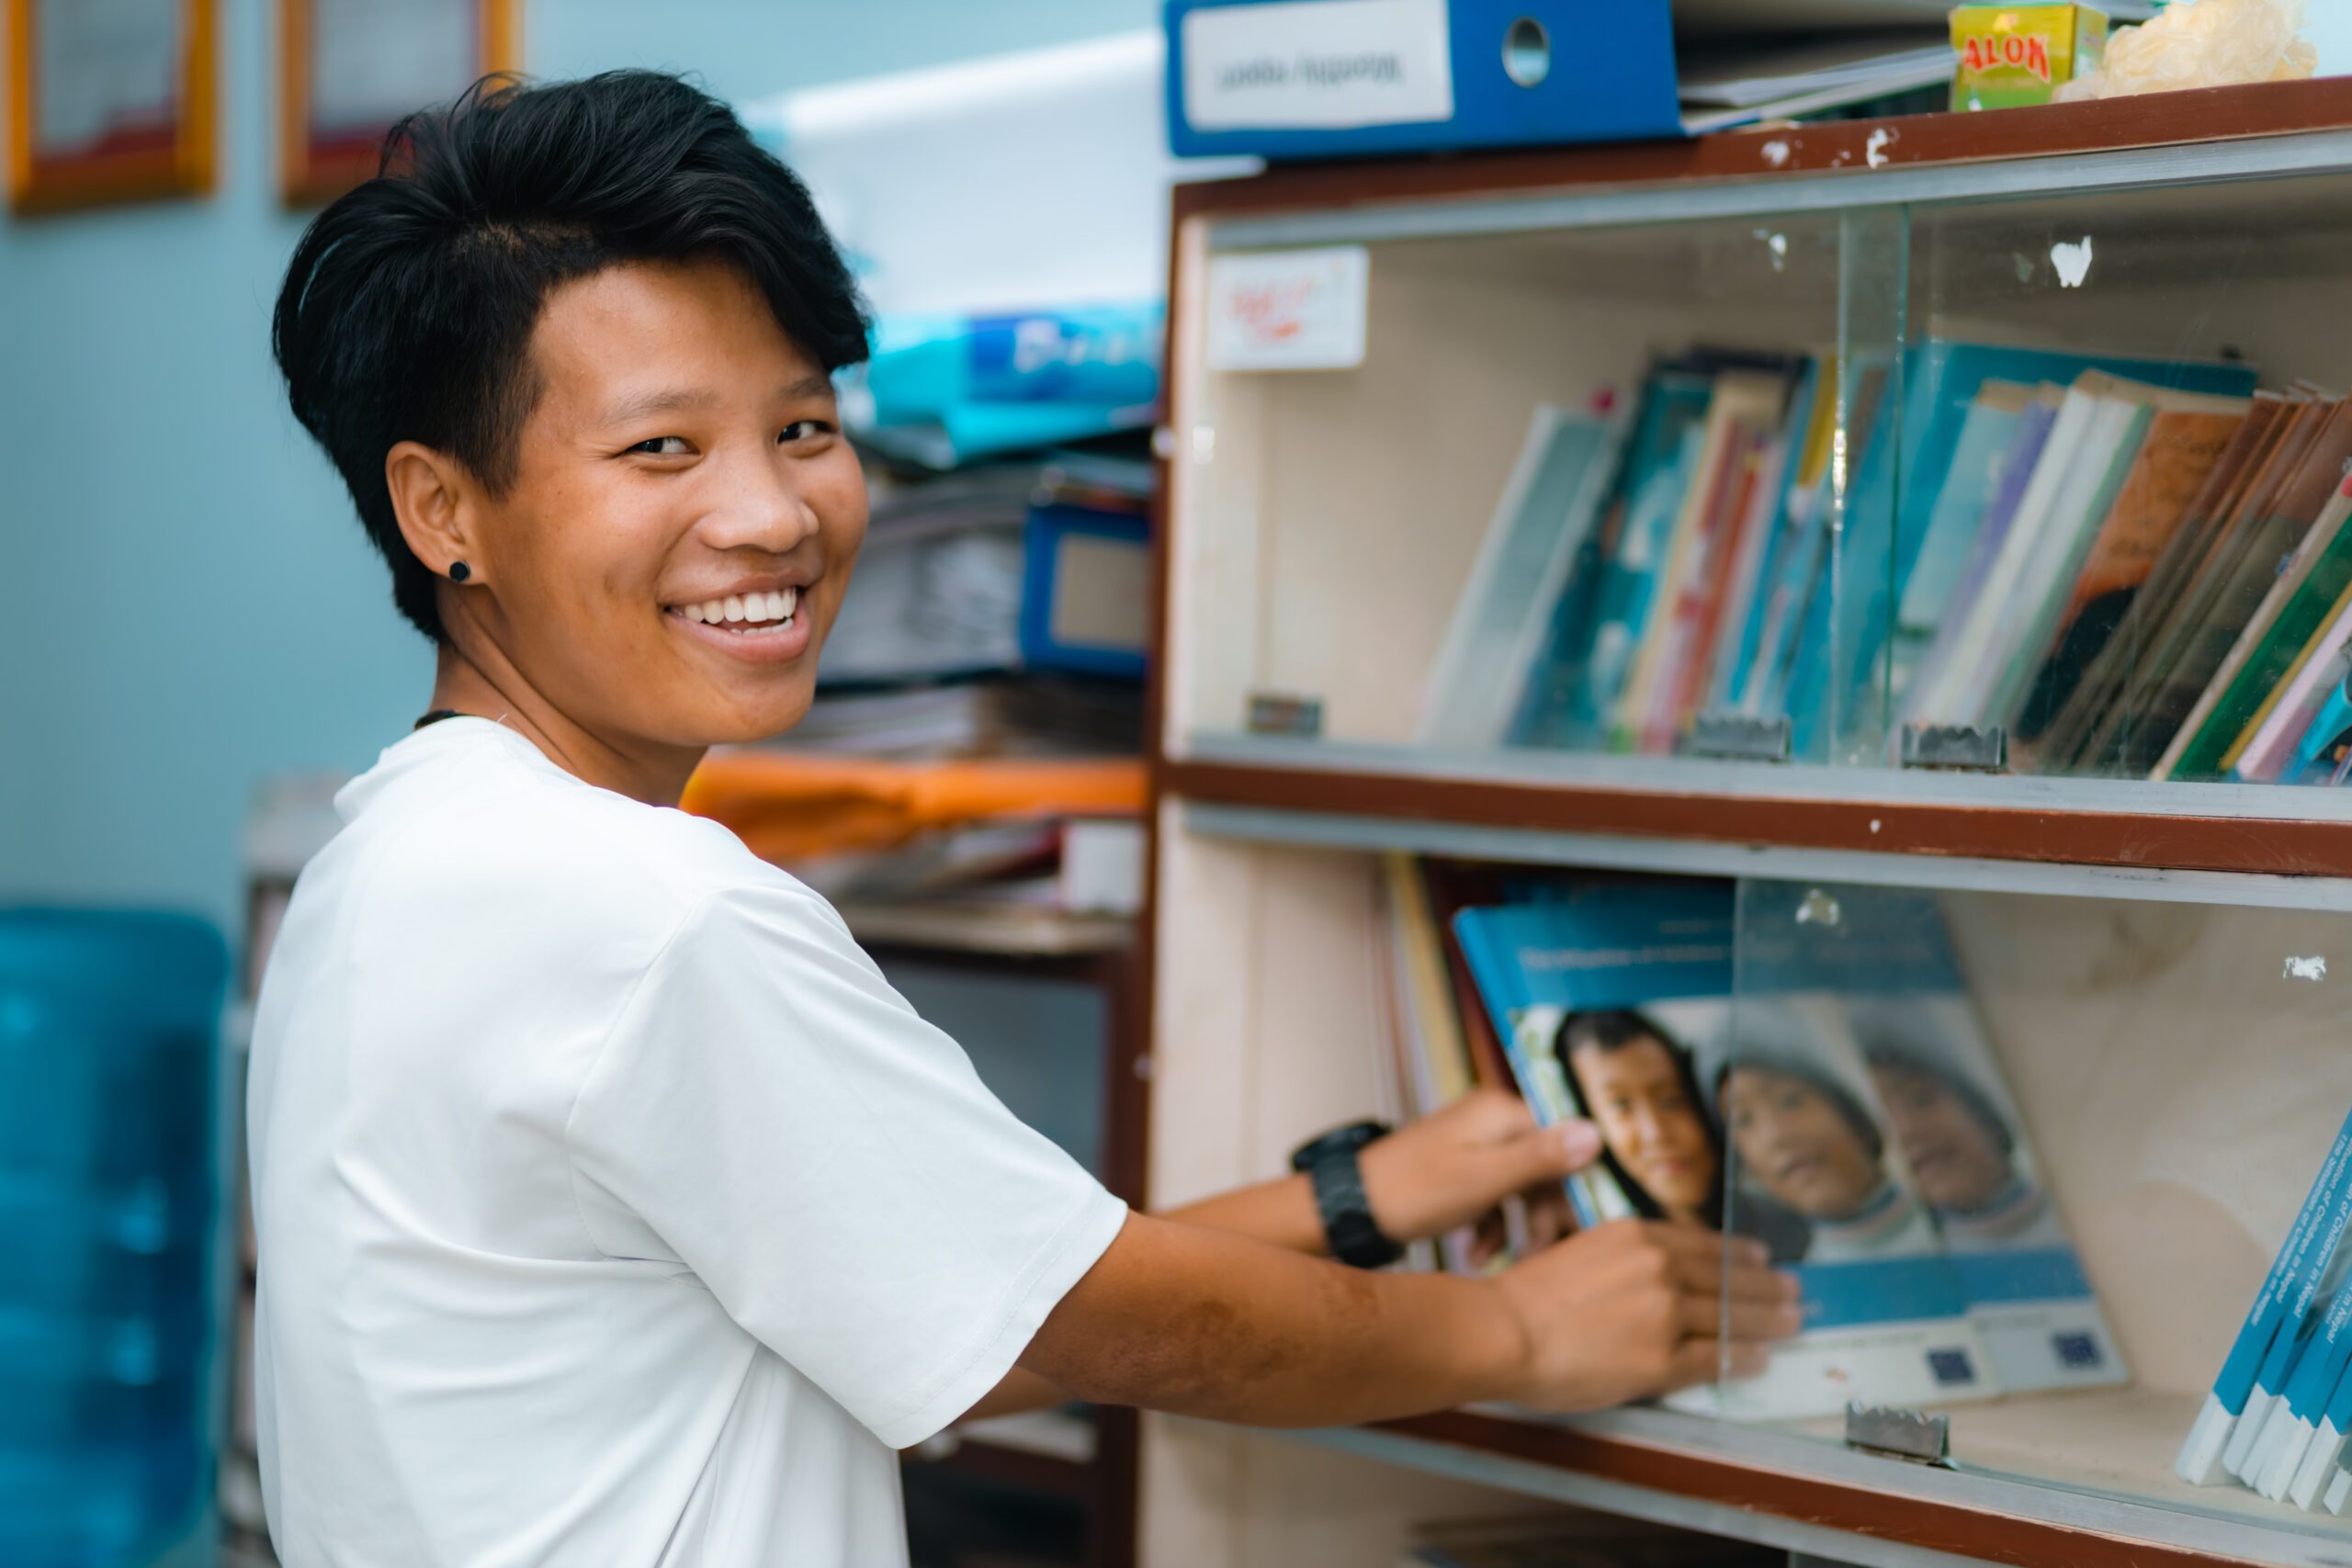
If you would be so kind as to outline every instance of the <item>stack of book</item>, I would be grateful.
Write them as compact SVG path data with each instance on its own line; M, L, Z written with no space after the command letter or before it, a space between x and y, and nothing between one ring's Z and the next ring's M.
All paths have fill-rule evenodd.
M2352 1430L2352 1247L2345 1246L2347 1216L2352 1216L2352 1118L2346 1119L2261 1287L2175 1464L2180 1478L2198 1485L2243 1484L2270 1500L2308 1511L2352 1515L2352 1456L2346 1453L2345 1435Z
M2183 780L2336 782L2352 750L2352 411L2342 395L2311 385L2258 392L2251 367L1939 343L1897 355L1850 360L1848 386L1819 357L1700 349L1653 366L1628 413L1540 408L1455 613L1431 681L1420 739L1448 746L1519 745L1648 753L1681 751L1853 762L1895 761L1906 733L1973 732L2020 771Z

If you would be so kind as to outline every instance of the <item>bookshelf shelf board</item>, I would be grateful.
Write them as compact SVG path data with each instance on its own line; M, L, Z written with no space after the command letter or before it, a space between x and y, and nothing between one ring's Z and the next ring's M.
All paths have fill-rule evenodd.
M1159 788L1186 800L1229 806L1589 837L1731 848L2107 868L2133 872L2199 872L2278 878L2352 878L2352 797L2317 789L1998 776L1982 777L1525 751L1479 759L1456 759L1399 750L1236 737L1202 742L1160 766Z
M1746 845L1733 842L1487 827L1425 819L1293 810L1186 800L1180 807L1181 828L1193 837L1233 842L1370 853L1398 852L1461 861L1659 874L1836 884L1962 893L2004 894L2352 913L2352 880L2000 861L1963 856L1920 856Z
M1907 171L1968 170L1945 195L2007 194L2042 176L2019 162L2162 148L2176 150L2151 164L2148 177L2176 184L2200 160L2211 160L2216 175L2237 160L2322 156L2314 132L2352 130L2352 78L2320 78L1980 114L1949 113L1796 126L1765 126L1685 141L1280 166L1247 179L1204 182L1177 187L1175 216L1270 214L1427 199L1464 211L1480 197L1584 187L1686 186L1698 182L1736 182L1774 192L1829 175L1838 182L1838 205L1917 198L1902 181ZM2304 151L2258 146L2266 138L2293 137ZM1786 197L1774 194L1773 210L1787 210Z
M2129 1393L2043 1396L1953 1411L1954 1468L1932 1468L1852 1451L1801 1429L1728 1425L1653 1409L1624 1409L1579 1417L1530 1418L1503 1413L1457 1412L1363 1428L1312 1433L1309 1440L1375 1459L1566 1501L1882 1568L1968 1562L2079 1568L2217 1568L2245 1563L2281 1568L2341 1568L2342 1538L2254 1497L2169 1481L2171 1446L2194 1411L2195 1397ZM2030 1470L2060 1484L2017 1479L2003 1470ZM2127 1482L2136 1499L2103 1490ZM2149 1472L2167 1477L2152 1492Z
M1076 914L1014 905L842 901L835 907L860 943L1007 956L1064 957L1116 952L1133 944L1136 922L1124 916Z

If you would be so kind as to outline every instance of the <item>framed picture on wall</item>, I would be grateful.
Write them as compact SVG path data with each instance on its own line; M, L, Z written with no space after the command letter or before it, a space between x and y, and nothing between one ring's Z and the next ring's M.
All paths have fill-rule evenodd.
M17 213L36 212L209 191L215 175L217 0L5 0L7 33L6 117L9 205Z
M404 115L453 98L481 75L519 65L519 0L280 0L281 180L285 201L292 206L322 205L376 174L385 135Z

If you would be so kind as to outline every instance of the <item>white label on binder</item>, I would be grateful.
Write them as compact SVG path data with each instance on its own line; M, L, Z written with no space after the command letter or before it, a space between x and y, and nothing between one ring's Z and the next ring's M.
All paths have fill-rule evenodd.
M1368 252L1360 245L1213 256L1207 270L1207 363L1212 371L1352 369L1363 362L1366 342Z
M1272 128L1327 130L1449 120L1453 111L1447 0L1282 0L1278 3L1203 7L1187 12L1182 22L1185 118L1194 130L1204 131Z

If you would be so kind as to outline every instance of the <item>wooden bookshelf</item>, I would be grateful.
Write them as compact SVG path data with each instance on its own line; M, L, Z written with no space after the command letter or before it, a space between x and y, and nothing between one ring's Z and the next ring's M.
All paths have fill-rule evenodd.
M2172 1452L2323 1148L2300 1111L2241 1149L2199 1132L2199 1097L2221 1039L2274 1110L2301 1103L2329 1128L2352 1100L2322 1022L2283 992L2244 990L2257 1009L2242 1032L2192 1019L2199 973L2219 998L2281 952L2352 951L2352 798L2328 790L1502 750L1459 756L1415 745L1409 711L1533 400L1566 400L1645 355L1724 334L1737 343L1897 344L1945 332L2080 350L2245 355L2265 384L2352 374L2352 332L2330 255L2352 234L2352 79L1979 115L1760 129L1687 142L1283 166L1254 178L1179 187L1173 203L1168 423L1156 541L1162 586L1152 699L1154 878L1148 915L1151 1196L1162 1207L1276 1170L1300 1135L1374 1110L1376 1033L1367 957L1374 855L1393 849L1498 862L1943 889L2003 966L1984 1009L2138 1381L2101 1395L2039 1395L1953 1411L1954 1461L1947 1470L1850 1451L1807 1424L1736 1427L1639 1408L1562 1421L1489 1410L1289 1438L1146 1417L1140 1555L1146 1561L1268 1568L1296 1548L1288 1516L1345 1525L1346 1540L1374 1551L1432 1512L1486 1513L1532 1495L1786 1546L1841 1562L2336 1564L2352 1552L2352 1523L2277 1508L2246 1493L2187 1487L2168 1469ZM1372 339L1387 352L1360 372L1255 378L1211 371L1200 343L1208 257L1226 251L1363 243L1373 250ZM1722 288L1706 234L1786 232L1792 252L1830 255L1905 226L1910 312L1883 315L1853 299L1854 283L1819 276ZM2025 234L2097 233L2111 288L2023 288ZM1315 739L1247 732L1248 697L1302 694L1325 702L1327 732ZM2132 1166L2132 1138L2154 1127L2188 1138L2177 1187ZM2154 968L2126 987L2096 954L2141 951Z

